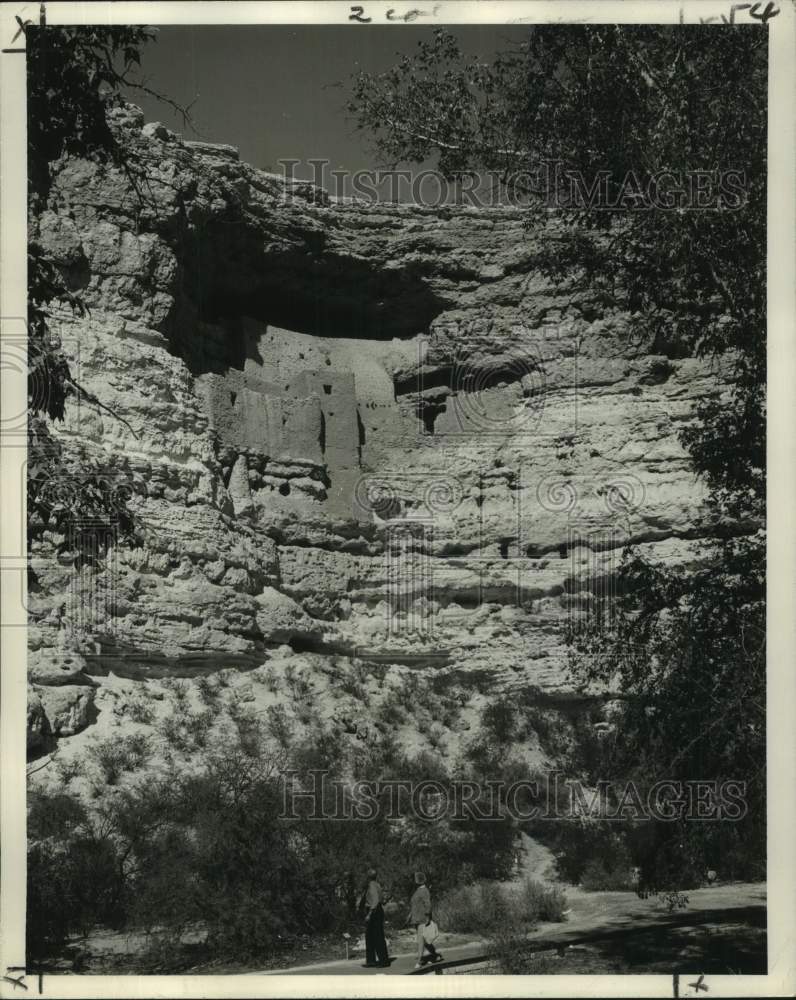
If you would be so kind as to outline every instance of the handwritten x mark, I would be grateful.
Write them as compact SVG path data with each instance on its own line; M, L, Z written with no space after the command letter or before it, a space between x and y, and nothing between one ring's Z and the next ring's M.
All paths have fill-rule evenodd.
M15 988L18 986L27 991L28 987L24 982L25 975L24 973L17 978L6 975L3 976L1 980L12 983Z
M19 16L15 14L15 19L18 23L19 27L16 32L12 39L12 44L18 38L20 34L24 34L27 26L30 26L33 22L29 19L23 22Z

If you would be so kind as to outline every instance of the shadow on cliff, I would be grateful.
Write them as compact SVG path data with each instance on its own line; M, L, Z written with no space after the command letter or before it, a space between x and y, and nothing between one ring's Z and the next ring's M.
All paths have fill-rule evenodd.
M310 231L290 234L290 241L267 242L262 232L241 221L215 221L183 238L179 254L181 262L180 291L168 334L173 352L184 359L194 375L231 367L241 367L253 348L246 346L241 320L246 317L300 333L329 338L349 338L378 341L413 337L428 330L432 320L451 305L436 295L414 268L387 268L354 255L346 256L328 250L324 232ZM214 325L226 332L222 343L205 345L195 333L201 324Z

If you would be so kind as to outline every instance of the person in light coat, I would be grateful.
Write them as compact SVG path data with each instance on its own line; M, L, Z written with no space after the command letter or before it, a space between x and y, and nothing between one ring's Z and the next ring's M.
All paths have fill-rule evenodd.
M410 902L410 910L408 922L415 928L417 937L417 956L415 968L420 968L428 961L440 961L442 957L432 944L425 939L425 929L432 919L431 895L425 879L425 875L421 872L415 872L415 879L416 888L412 895ZM429 957L425 958L425 951L429 951Z

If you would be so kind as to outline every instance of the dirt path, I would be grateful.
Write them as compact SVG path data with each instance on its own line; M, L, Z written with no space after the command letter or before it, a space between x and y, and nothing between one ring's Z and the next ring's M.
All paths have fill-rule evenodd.
M538 841L533 839L523 832L521 836L521 847L522 851L519 878L530 878L545 881L554 881L556 871L556 862L552 851Z
M640 933L679 927L720 926L723 922L744 925L765 920L766 892L765 884L738 883L695 890L688 893L689 903L687 910L669 913L659 900L651 899L642 900L633 892L602 892L588 893L573 887L566 891L571 908L566 922L561 924L544 924L527 936L537 950L561 948L584 941L612 940L618 942ZM406 975L414 969L414 953L396 955L389 970L362 969L362 959L310 965L265 973L271 975ZM486 943L482 940L474 940L465 944L445 947L444 939L438 944L446 960L464 959L483 954Z

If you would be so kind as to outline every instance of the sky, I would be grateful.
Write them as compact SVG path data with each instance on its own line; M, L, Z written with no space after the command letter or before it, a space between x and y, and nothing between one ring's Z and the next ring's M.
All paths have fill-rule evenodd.
M295 168L295 176L312 178L311 158L328 158L332 169L354 170L381 166L363 134L357 132L345 109L351 75L359 69L376 72L391 67L401 55L416 50L419 40L431 38L432 27L398 24L390 26L377 25L275 26L163 26L158 29L158 40L143 48L141 73L148 86L185 106L193 103L191 113L200 135L193 134L171 108L137 91L130 91L127 98L143 108L148 121L159 121L187 138L228 143L240 149L241 159L263 169L279 171L278 159L292 158L307 166ZM528 27L497 25L473 26L450 26L464 52L487 58L527 38Z

